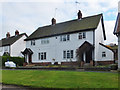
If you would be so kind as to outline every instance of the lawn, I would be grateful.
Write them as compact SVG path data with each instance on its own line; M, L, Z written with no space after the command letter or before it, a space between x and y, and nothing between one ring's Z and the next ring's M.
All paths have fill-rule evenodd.
M43 71L37 70L2 70L2 83L9 84L13 84L26 86L48 88L118 88L118 74L116 73L111 73L89 72L85 72L69 71L49 71L41 70Z

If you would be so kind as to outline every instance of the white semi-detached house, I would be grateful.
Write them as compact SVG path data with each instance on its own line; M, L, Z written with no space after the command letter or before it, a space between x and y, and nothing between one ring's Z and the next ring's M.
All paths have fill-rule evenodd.
M7 31L6 38L1 39L0 42L1 42L0 49L0 56L7 55L18 57L23 57L23 54L22 56L21 51L23 51L26 47L26 41L23 40L26 39L28 37L26 33L19 34L19 31L17 30L16 29L15 34L14 36L10 36L10 33L8 32Z
M52 21L52 24L47 26L40 27L35 31L25 40L26 42L26 46L27 48L21 53L23 53L25 57L25 61L28 63L45 65L52 64L68 64L72 63L75 64L77 63L76 52L80 53L81 56L79 57L83 62L84 63L98 64L102 64L113 63L114 59L114 55L113 51L104 45L103 44L104 40L106 40L105 30L103 20L103 15L101 14L86 17L82 18L82 14L80 10L79 9L78 15L78 19L68 21L56 24L56 19L53 18L51 21Z
M119 0L118 7L118 14L115 26L113 34L114 33L118 38L118 68L120 71L120 2Z

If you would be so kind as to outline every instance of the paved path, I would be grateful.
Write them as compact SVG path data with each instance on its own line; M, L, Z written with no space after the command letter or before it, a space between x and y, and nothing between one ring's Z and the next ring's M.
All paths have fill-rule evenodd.
M10 85L0 84L0 90L10 90L8 89L13 90L34 90L27 87L18 86L14 85Z

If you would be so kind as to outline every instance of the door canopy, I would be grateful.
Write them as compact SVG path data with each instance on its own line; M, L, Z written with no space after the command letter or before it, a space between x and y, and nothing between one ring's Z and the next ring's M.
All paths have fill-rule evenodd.
M22 53L23 55L28 54L30 55L34 53L33 52L30 48L26 48Z

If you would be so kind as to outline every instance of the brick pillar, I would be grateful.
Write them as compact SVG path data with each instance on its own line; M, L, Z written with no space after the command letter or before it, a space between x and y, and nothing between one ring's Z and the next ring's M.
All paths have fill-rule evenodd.
M90 66L93 66L94 63L93 60L90 60Z
M82 62L80 63L82 68L84 65L84 61L80 61Z

